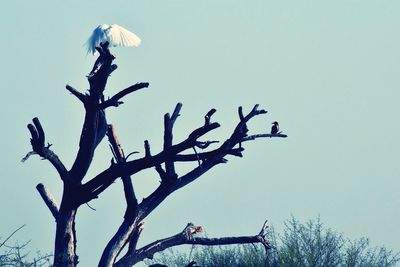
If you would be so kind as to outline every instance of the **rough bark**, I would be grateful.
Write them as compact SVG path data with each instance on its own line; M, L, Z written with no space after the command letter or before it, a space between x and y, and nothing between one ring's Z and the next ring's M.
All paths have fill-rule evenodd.
M76 254L76 242L75 221L76 209L65 208L61 210L57 219L56 232L55 244L54 257L54 266L64 266L73 267L78 264L78 257Z

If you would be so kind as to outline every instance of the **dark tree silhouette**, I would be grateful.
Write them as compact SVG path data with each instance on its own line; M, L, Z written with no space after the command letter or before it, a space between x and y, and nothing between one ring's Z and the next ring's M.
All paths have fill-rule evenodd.
M265 236L264 226L260 233L254 236L218 238L197 238L193 236L197 228L190 224L180 233L171 237L156 241L141 248L136 247L138 240L143 229L143 221L168 195L190 183L218 164L227 162L225 157L229 155L242 157L243 148L242 142L253 140L260 137L271 137L272 134L262 134L248 135L247 122L257 116L267 112L256 105L247 115L239 106L239 122L229 138L215 149L208 148L217 141L199 141L204 135L220 126L218 122L212 122L212 115L217 111L213 108L205 116L204 124L190 132L185 140L175 144L173 142L173 126L179 115L182 105L178 102L171 116L168 112L164 117L164 146L162 151L156 154L151 154L149 141L144 141L144 157L130 161L118 141L113 127L107 123L105 114L106 108L119 106L123 97L138 90L149 87L149 83L138 83L123 90L105 101L103 95L109 75L118 67L113 63L114 57L108 49L108 43L103 43L97 49L100 55L88 77L90 89L85 95L67 84L66 89L82 102L86 111L77 154L72 167L68 170L57 155L50 148L51 144L46 144L44 131L38 118L33 118L33 124L27 125L31 135L31 143L33 150L23 159L26 160L31 154L37 154L51 163L57 171L63 183L63 192L60 206L42 184L38 184L37 189L56 221L56 232L54 252L54 266L77 266L75 218L78 207L96 198L118 178L122 179L126 203L126 209L123 221L115 234L106 246L99 262L99 266L130 266L147 258L151 258L153 254L169 247L184 244L195 244L212 245L246 243L262 243L267 250L269 246ZM160 185L147 197L140 202L136 198L131 176L147 168L155 168L161 179ZM96 147L107 134L112 149L113 159L110 166L100 173L86 182L82 182L91 164ZM175 163L189 161L198 162L198 166L184 175L178 176L175 171ZM182 153L195 147L206 150L200 153ZM125 246L129 246L126 253L118 257ZM276 134L272 137L287 137L283 134Z

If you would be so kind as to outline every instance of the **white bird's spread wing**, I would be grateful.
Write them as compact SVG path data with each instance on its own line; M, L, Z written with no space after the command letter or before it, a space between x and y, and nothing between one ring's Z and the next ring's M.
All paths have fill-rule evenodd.
M113 24L112 26L108 28L105 32L108 38L108 40L112 46L137 46L141 43L141 39L138 36L124 28L116 24Z
M106 31L109 27L110 28L107 24L103 24L96 27L91 36L89 38L86 43L88 52L89 53L95 54L96 50L95 48L99 46L100 42L103 42L108 40L108 36L106 35Z
M96 49L100 44L102 42L108 41L111 46L137 46L141 43L141 39L133 33L122 27L116 24L109 26L107 24L103 24L96 27L96 28L86 43L88 52L89 53L96 54Z

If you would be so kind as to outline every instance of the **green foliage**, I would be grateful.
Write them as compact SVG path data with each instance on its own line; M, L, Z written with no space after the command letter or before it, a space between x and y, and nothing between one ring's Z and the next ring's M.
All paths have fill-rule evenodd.
M266 255L262 245L213 246L209 247L195 246L191 252L180 252L171 249L166 252L160 253L153 261L146 261L147 265L155 262L164 264L170 267L179 267L186 266L189 262L193 260L197 262L196 266L213 267L331 267L395 267L400 261L400 253L396 254L384 247L371 247L367 238L363 238L353 241L346 238L341 234L337 232L325 227L319 218L302 223L293 217L285 222L285 226L282 234L276 234L272 228L269 234L269 239L274 248Z

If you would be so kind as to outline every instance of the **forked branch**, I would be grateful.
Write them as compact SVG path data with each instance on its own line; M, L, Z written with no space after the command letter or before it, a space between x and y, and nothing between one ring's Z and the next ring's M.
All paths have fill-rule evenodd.
M33 124L28 124L28 128L30 132L31 136L31 142L32 148L34 153L29 153L23 160L23 161L27 159L31 154L37 154L43 158L49 161L55 168L58 172L62 180L66 181L68 174L67 170L64 165L59 158L50 148L51 144L45 145L45 134L42 126L38 118L36 116L33 120Z
M197 161L201 160L199 167L177 179L166 187L161 186L157 189L147 198L143 202L144 214L147 214L143 218L169 194L196 179L207 170L220 163L226 163L225 155L231 155L241 157L244 148L235 146L241 143L243 139L247 137L248 128L246 124L249 120L258 115L268 113L264 110L259 110L257 105L246 115L243 114L242 108L239 108L239 115L240 119L231 136L219 147L213 150L207 152L192 154L178 154L199 144L199 138L220 126L218 122L211 122L211 116L215 113L215 109L211 109L206 115L204 125L196 129L183 141L174 145L172 143L172 126L179 114L181 108L181 104L178 104L171 118L168 114L165 117L165 136L164 134L165 149L161 152L155 155L150 155L150 148L148 142L145 142L145 157L127 162L123 164L114 164L85 184L84 185L85 192L89 195L88 200L95 198L102 192L116 179L125 175L132 175L144 169L154 167L160 175L162 180L170 177L167 172L159 165L165 162L190 161ZM166 164L172 173L171 165ZM215 143L213 141L208 143Z
M175 145L171 146L168 150L164 150L156 155L148 155L147 150L146 151L146 155L142 158L130 161L123 164L116 164L112 165L107 169L83 185L84 190L90 197L88 200L95 198L102 192L117 178L128 175L132 175L142 170L149 168L154 167L163 163L168 159L185 150L195 146L197 139L220 126L218 123L210 123L194 130L185 140Z

